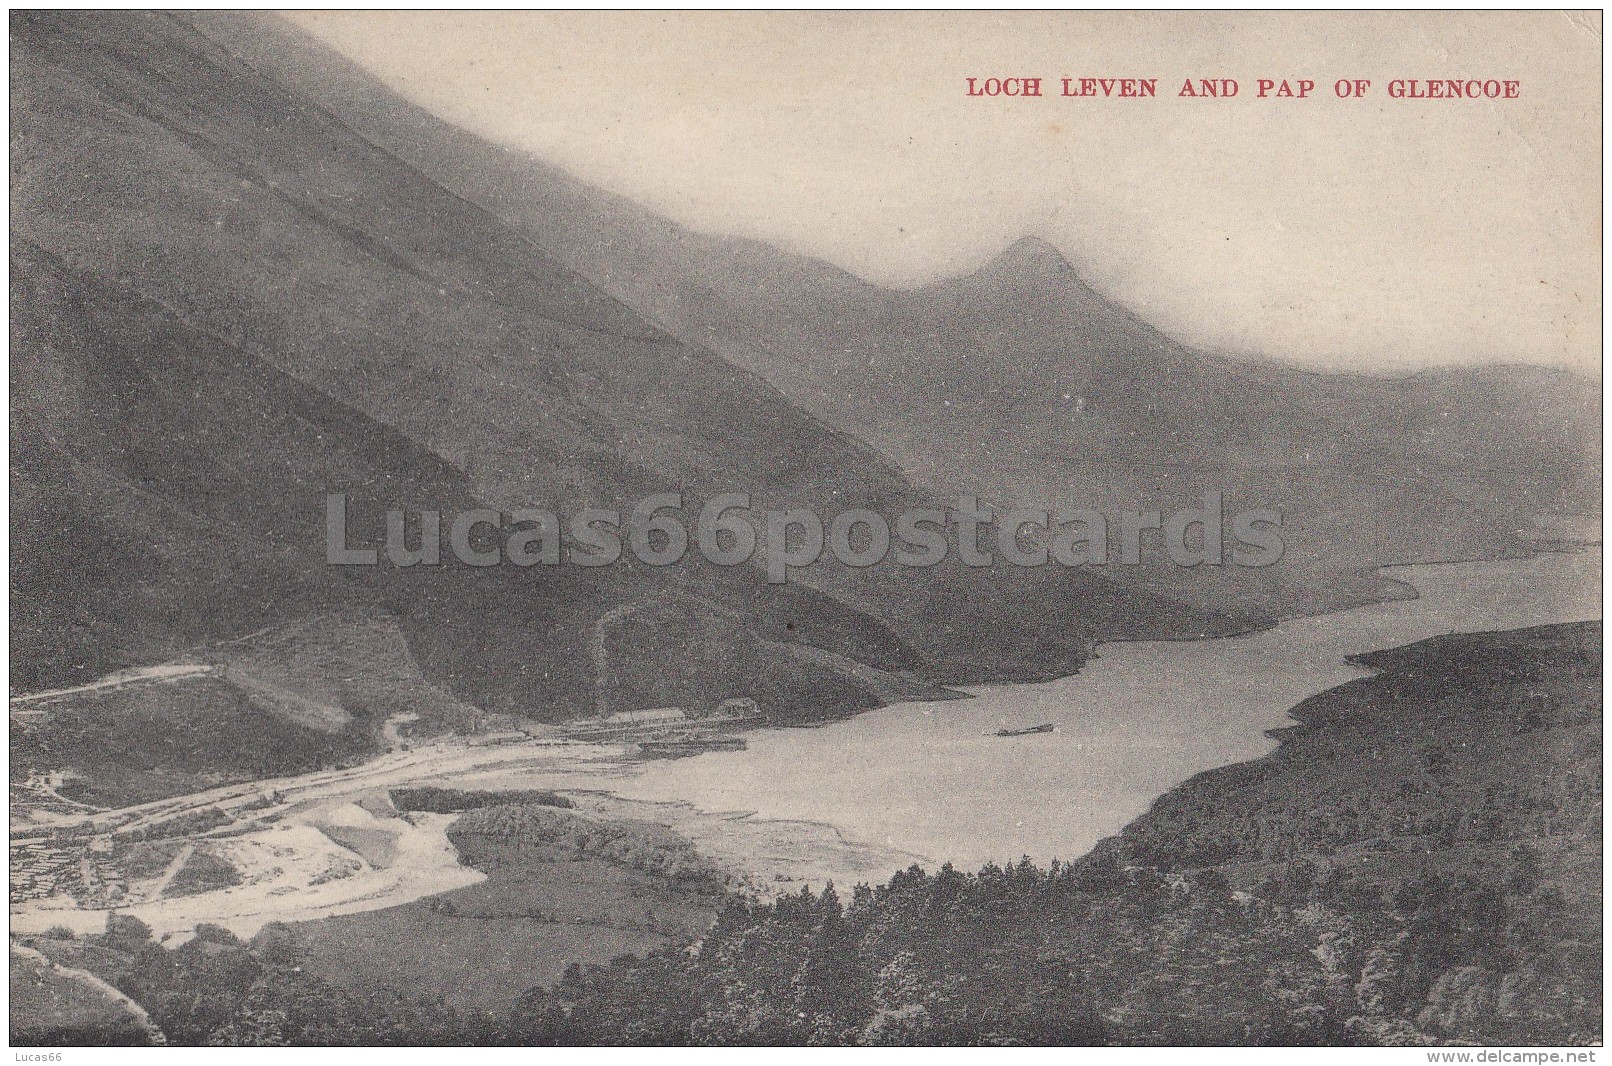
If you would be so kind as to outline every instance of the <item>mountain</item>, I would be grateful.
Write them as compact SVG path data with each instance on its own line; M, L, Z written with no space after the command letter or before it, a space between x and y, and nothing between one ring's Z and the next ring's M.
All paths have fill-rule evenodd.
M617 705L706 704L731 695L755 695L775 720L819 720L896 699L939 695L936 683L1042 677L1076 670L1099 638L1227 633L1263 618L1194 609L1075 570L810 566L788 585L769 584L759 566L719 567L691 554L681 566L533 567L459 565L330 567L324 560L326 494L349 496L349 528L378 538L385 510L630 507L648 492L683 491L692 511L721 491L750 491L756 507L869 508L889 516L935 498L870 446L793 405L771 384L702 347L680 341L547 253L535 238L462 195L180 17L158 13L17 13L12 19L12 683L22 689L75 685L120 668L168 661L206 645L314 617L394 621L425 683L490 712L555 722L597 707L596 633L612 663L606 699ZM346 636L312 626L309 687L338 692ZM364 713L352 728L377 730L384 715Z
M1391 583L1370 572L1382 564L1521 554L1536 548L1563 516L1579 529L1594 525L1599 514L1597 385L1566 371L1518 366L1443 369L1396 377L1310 372L1275 360L1231 359L1184 346L1090 287L1054 247L1034 238L1021 240L973 274L905 291L877 287L833 266L753 241L695 233L515 150L486 142L402 101L368 75L279 19L208 12L196 24L270 74L290 80L367 138L518 228L550 255L686 343L702 346L771 383L794 404L890 456L917 485L945 499L971 492L1001 505L1173 511L1220 490L1230 510L1269 507L1283 512L1287 555L1268 570L1169 566L1108 567L1106 580L1214 609L1284 615L1325 610L1393 593Z

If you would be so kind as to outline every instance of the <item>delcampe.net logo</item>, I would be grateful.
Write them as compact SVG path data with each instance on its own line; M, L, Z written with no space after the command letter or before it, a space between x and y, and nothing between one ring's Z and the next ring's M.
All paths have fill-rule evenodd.
M787 583L792 572L829 557L852 569L890 562L903 567L934 567L953 557L966 567L1135 566L1143 564L1145 544L1162 549L1161 560L1183 567L1231 565L1256 568L1274 565L1285 553L1282 512L1267 507L1226 513L1221 492L1211 490L1198 505L1171 512L1013 509L1000 512L972 496L963 496L952 509L913 508L891 516L856 507L825 516L809 508L756 510L748 493L723 493L708 498L696 509L686 507L682 492L649 494L627 510L586 506L567 517L548 509L520 508L505 512L481 507L448 514L432 509L387 509L383 528L355 529L345 493L326 496L326 558L331 565L407 567L442 564L445 551L465 566L611 566L630 556L648 566L667 567L681 563L692 551L716 566L760 565L771 584Z

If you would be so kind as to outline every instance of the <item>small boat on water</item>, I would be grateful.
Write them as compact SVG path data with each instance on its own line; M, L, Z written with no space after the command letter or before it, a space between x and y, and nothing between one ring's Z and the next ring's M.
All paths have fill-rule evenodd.
M1039 725L1017 728L1004 728L998 731L995 735L999 737L1011 737L1047 733L1052 732L1056 726L1052 723L1044 723Z

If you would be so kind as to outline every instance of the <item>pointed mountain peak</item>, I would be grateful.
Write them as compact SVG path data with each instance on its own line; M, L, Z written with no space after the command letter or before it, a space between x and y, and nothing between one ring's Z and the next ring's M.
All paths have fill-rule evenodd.
M1087 300L1100 300L1081 277L1078 271L1054 245L1038 237L1024 237L1016 241L994 258L988 261L972 273L945 284L977 293L982 289L1000 294L1004 290L1014 292L1061 293L1067 298Z
M996 258L997 268L1030 269L1038 273L1075 274L1075 269L1058 249L1039 237L1021 237Z
M1026 236L1016 241L998 257L998 262L1018 262L1072 269L1071 265L1058 249L1050 243L1038 237Z
M1023 237L1012 244L999 255L980 269L978 276L1008 281L1043 281L1054 278L1065 280L1079 280L1076 270L1056 247L1044 240L1036 237Z

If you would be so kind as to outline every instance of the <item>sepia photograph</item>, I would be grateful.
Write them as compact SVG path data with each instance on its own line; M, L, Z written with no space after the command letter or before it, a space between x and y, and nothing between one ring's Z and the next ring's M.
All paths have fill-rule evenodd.
M1532 10L9 10L9 1041L18 1062L94 1063L182 1055L171 1048L1072 1047L1100 1049L1329 1048L1402 1062L1593 1064L1603 1039L1602 647L1602 11Z

